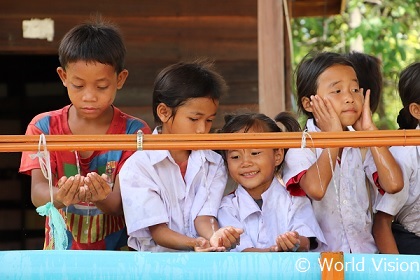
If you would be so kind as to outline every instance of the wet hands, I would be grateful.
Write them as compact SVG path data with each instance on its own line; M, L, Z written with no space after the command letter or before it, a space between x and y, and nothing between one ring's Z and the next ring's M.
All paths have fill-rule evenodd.
M280 235L276 238L276 245L270 247L270 252L295 252L299 249L300 245L300 240L298 232L294 231L290 231Z
M370 90L367 90L366 93L364 100L363 106L362 113L359 118L355 123L353 126L354 129L358 131L362 131L375 130L377 129L373 122L372 117L372 113L370 109ZM361 93L363 94L363 89L361 89Z
M58 190L55 196L55 201L60 202L66 206L83 202L93 202L100 201L106 199L109 194L112 190L110 186L107 182L108 177L104 174L100 176L100 175L94 172L92 172L87 174L87 176L76 175L67 178L66 176L61 177L57 184Z
M310 104L312 109L312 113L316 122L316 126L320 128L321 131L329 132L332 131L341 131L343 130L340 119L332 106L331 102L326 98L322 98L316 95L313 95L309 98L311 99Z
M210 239L210 244L215 247L220 248L224 248L224 250L228 250L233 249L240 243L240 236L243 232L243 229L237 228L230 226L226 226L228 227L223 227L214 232Z
M223 247L217 247L211 246L210 241L202 237L198 237L195 242L194 249L195 252L220 252L225 251L225 248Z
M91 195L89 198L91 202L101 201L106 199L111 192L112 190L109 184L108 183L108 176L105 174L100 175L94 172L90 172L92 173L88 173L84 180L85 185L88 189Z

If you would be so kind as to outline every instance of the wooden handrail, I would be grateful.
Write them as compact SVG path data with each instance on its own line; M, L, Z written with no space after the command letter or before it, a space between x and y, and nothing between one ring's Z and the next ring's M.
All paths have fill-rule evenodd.
M304 133L300 132L262 133L225 133L203 134L144 134L142 144L143 150L190 150L209 149L222 150L240 148L298 148L302 146L302 140L305 135L304 146L310 148L351 147L392 146L415 146L420 145L420 130L387 130L365 131L321 132ZM104 135L45 135L47 149L51 151L77 150L81 151L104 150L137 150L137 136L133 134L121 134L115 135L108 134ZM0 135L0 152L38 151L39 136L31 135Z

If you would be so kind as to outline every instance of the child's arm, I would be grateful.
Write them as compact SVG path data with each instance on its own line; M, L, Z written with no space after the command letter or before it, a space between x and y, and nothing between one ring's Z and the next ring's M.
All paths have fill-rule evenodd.
M84 200L86 195L85 190L80 188L83 184L83 177L78 175L67 178L64 176L59 180L57 184L58 188L53 186L53 197L54 205L57 209L74 204L78 203ZM51 199L48 181L45 177L40 169L33 169L31 172L31 200L35 207L38 207L46 204L46 203L51 201Z
M392 194L396 193L402 190L404 186L402 172L400 167L392 155L387 147L370 147L371 152L377 169L379 183L381 188L386 192Z
M321 200L324 196L327 190L329 184L333 175L333 172L335 168L335 163L338 157L339 149L337 148L330 148L323 150L320 156L317 160L305 173L300 180L299 185L311 199L316 200ZM330 154L327 153L329 149ZM331 155L331 160L330 162L330 155ZM331 167L331 163L333 163Z
M397 193L402 189L404 185L402 173L400 168L398 164L387 147L370 147L371 152L377 169L379 181L381 187L385 192L390 193ZM374 130L378 130L374 124L372 120L372 116L369 105L370 103L370 90L367 90L363 106L363 110L360 118L356 122L353 127L356 130L370 131Z
M189 250L208 252L218 250L214 247L211 247L209 241L201 237L197 238L192 238L174 231L169 228L166 224L158 224L150 227L149 228L151 235L154 241L160 246L176 250L191 251Z
M399 254L399 252L391 229L392 221L394 217L384 212L378 211L374 217L373 230L373 234L375 241L380 253L385 254Z
M339 148L329 148L323 150L320 156L317 160L306 172L302 177L300 181L300 186L310 198L317 200L321 200L324 196L326 192L334 171L337 158L339 154ZM343 131L341 123L330 102L327 98L323 99L318 96L311 96L310 107L314 116L317 125L321 131L329 132L336 131Z

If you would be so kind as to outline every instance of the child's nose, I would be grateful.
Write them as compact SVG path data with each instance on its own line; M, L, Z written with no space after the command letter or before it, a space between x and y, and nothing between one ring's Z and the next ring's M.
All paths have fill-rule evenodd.
M242 167L246 167L252 165L252 163L251 159L249 155L244 155L242 158L242 164L241 162Z
M200 122L197 123L196 128L196 134L201 134L206 133L206 127L205 123L200 121Z
M86 88L83 93L83 101L95 101L96 99L96 94L93 92L95 91L89 88Z
M352 90L348 90L345 95L345 102L348 103L354 103L354 97L352 92L350 91Z

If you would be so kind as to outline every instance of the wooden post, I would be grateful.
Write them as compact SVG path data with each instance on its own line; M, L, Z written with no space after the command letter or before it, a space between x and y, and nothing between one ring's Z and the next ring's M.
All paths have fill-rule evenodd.
M285 110L284 75L284 27L283 4L283 0L258 0L258 68L259 72L258 76L259 84L259 111L270 117L273 117L280 112Z
M343 252L321 252L320 261L321 267L323 267L323 270L321 272L321 279L324 280L344 280L345 269L344 264L344 256Z

